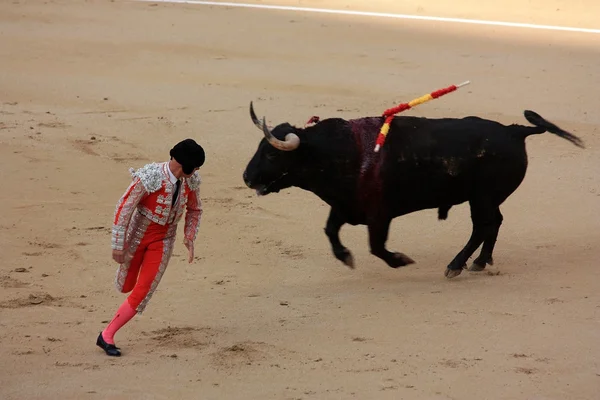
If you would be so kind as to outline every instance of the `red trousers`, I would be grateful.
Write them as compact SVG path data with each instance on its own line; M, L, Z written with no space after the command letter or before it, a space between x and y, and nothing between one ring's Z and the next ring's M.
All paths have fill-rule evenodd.
M126 261L120 265L117 271L116 284L118 290L123 293L131 292L128 298L129 305L139 313L143 311L159 283L168 265L174 245L176 227L169 225L164 226L148 221L137 228L126 253Z

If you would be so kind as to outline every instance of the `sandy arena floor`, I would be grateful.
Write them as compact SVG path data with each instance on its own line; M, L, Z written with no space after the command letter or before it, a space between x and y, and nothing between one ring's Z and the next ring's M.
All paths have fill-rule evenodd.
M4 400L71 399L469 399L591 400L600 398L600 177L600 68L600 35L459 24L190 5L130 2L17 0L0 2L0 151L5 211L0 223L0 398ZM353 251L358 268L350 270L334 259L323 230L329 208L312 194L295 189L259 198L242 182L241 174L262 136L249 120L248 102L272 124L288 121L301 127L310 116L351 118L375 114L426 93L467 79L473 83L457 92L406 113L430 117L478 115L507 123L527 123L521 112L530 108L586 141L584 151L549 133L527 139L530 162L527 179L502 208L504 220L490 273L465 273L450 282L442 276L446 265L465 243L471 230L467 204L452 209L448 221L439 222L433 209L394 219L388 246L417 260L414 265L394 271L369 253L366 227L343 227L342 240ZM94 344L97 335L124 299L112 286L116 265L110 258L110 230L115 203L129 183L128 168L167 159L170 146L187 136L197 138L208 152L202 171L204 213L193 264L189 265L180 239L165 277L145 312L123 328L116 337L124 356L110 359ZM600 6L591 1L512 1L502 12L472 1L441 1L433 8L416 1L361 2L317 0L266 3L464 17L596 28Z

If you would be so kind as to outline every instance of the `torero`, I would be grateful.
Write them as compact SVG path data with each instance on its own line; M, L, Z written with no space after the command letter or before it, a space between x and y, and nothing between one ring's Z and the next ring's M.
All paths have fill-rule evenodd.
M157 287L167 267L173 251L178 223L185 212L184 237L183 242L189 253L188 262L192 263L194 256L194 242L196 238L203 209L199 194L200 177L197 171L204 164L205 156L203 148L192 139L186 139L175 145L170 151L170 160L166 162L148 164L137 170L130 169L132 181L117 203L114 215L111 244L112 250L112 257L119 265L116 272L115 285L119 292L129 294L105 329L99 334L96 344L110 356L121 356L120 349L115 346L114 337L117 331L138 313L142 313Z

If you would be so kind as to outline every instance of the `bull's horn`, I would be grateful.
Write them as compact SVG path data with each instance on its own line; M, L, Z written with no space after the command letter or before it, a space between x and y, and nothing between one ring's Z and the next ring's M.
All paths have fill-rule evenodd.
M260 121L257 117L254 111L253 107L253 103L251 100L250 107L250 115L252 120L256 127L262 131L263 129L263 127Z
M265 137L272 146L280 150L285 151L291 151L297 149L300 143L300 139L295 133L290 133L285 136L285 141L282 141L273 136L266 125L265 119L263 116L262 129Z

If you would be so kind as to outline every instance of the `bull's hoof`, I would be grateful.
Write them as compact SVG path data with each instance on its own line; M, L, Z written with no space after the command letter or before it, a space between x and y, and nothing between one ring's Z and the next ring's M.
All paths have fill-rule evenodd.
M393 254L389 263L388 263L390 267L395 268L401 267L404 266L415 263L415 261L406 255L402 253L393 253Z
M485 269L486 265L485 263L482 265L480 265L474 262L474 263L470 264L472 265L467 269L470 271L477 272L482 271Z
M451 279L461 274L462 273L462 269L455 269L457 270L451 269L446 269L445 273L443 274L449 279Z
M481 271L485 269L487 264L488 265L492 266L494 263L493 259L491 256L487 258L483 256L480 256L474 260L472 264L468 269L470 270L468 271Z
M335 257L339 260L345 265L352 269L355 267L354 260L352 253L347 249L343 249L343 250L336 252L334 252Z
M344 264L345 265L352 269L356 268L355 267L354 259L352 254L349 252L348 252L342 261Z

